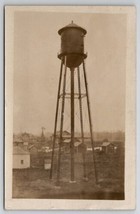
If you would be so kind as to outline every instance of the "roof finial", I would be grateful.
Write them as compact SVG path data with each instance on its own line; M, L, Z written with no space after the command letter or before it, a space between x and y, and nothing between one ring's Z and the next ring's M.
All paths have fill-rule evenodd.
M73 20L71 22L73 25Z

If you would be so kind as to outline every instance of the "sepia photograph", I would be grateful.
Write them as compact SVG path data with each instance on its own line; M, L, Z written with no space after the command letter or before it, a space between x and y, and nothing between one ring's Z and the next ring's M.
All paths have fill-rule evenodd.
M5 106L6 117L5 148L5 205L7 209L125 209L135 209L135 203L135 10L134 6L124 7L72 6L6 6L5 11Z

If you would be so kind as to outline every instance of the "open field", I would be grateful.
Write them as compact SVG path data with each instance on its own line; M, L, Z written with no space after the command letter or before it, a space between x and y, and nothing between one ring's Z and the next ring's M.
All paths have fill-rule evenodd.
M56 187L56 166L54 166L54 172L52 181L49 178L49 171L42 168L34 169L36 168L13 170L13 198L43 198L76 199L101 199L124 200L124 152L122 149L119 153L113 154L104 154L96 153L96 167L98 179L97 185L95 181L94 166L92 160L92 153L90 152L87 153L86 163L86 169L87 173L88 181L83 180L83 169L82 160L78 161L79 157L75 157L75 177L76 183L69 183L70 177L70 164L68 154L66 157L66 154L62 155L62 159L60 179L60 188Z

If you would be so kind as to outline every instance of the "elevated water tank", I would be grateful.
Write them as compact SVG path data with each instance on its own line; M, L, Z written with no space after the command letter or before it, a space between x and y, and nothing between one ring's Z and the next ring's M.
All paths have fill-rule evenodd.
M67 59L66 63L67 67L72 68L78 67L82 62L82 60L86 58L87 56L84 52L84 37L87 32L86 31L86 30L81 27L77 25L72 22L72 23L62 28L58 31L58 33L61 37L61 50L59 56L58 54L58 58L64 61L64 56L67 56Z

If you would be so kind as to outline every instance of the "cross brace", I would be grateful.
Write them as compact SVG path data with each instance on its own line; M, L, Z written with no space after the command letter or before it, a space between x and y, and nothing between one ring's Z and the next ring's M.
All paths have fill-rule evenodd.
M74 99L78 99L83 98L87 96L86 93L82 93L80 94L78 93L74 93ZM64 97L68 99L72 98L71 97L71 93L67 93L63 94L64 93L60 94L59 98L63 98Z

